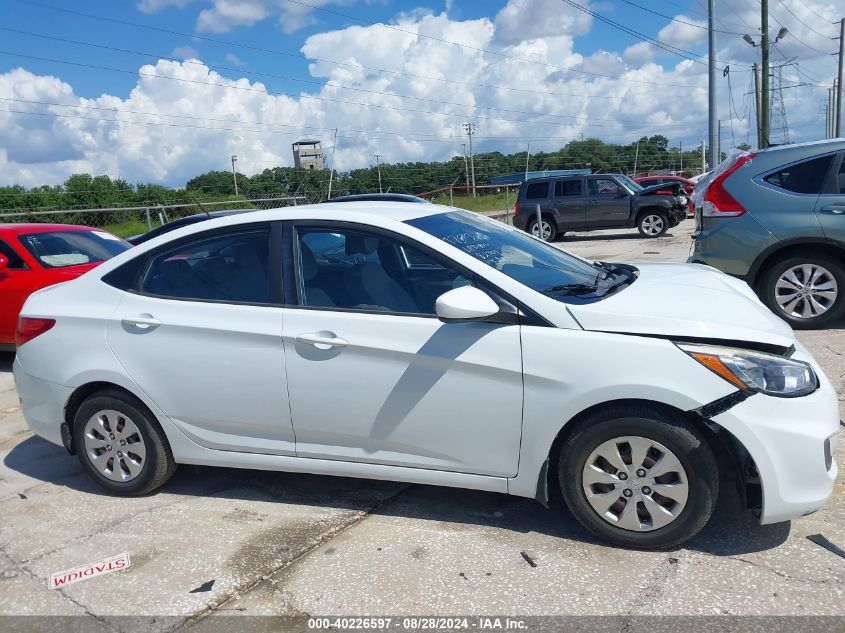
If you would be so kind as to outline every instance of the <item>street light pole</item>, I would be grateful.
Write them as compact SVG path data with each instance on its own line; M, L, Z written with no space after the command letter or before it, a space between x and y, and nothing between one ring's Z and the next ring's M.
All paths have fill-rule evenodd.
M469 153L472 187L472 193L473 197L476 197L476 190L474 166L474 160L472 144L472 138L476 129L476 123L466 122L463 126L469 138Z
M770 142L770 114L769 110L770 106L769 81L770 66L769 61L768 0L761 0L761 26L762 30L761 41L761 85L761 121L760 125L761 129L761 148L765 148L769 146Z
M840 22L840 48L838 64L838 78L837 83L835 119L834 125L835 137L839 138L841 134L842 88L843 74L843 54L845 54L845 17Z
M239 196L235 164L238 159L237 155L231 155L232 171L234 184L235 196Z
M710 143L710 163L712 167L719 163L718 158L717 115L716 82L716 40L714 22L715 0L708 0L708 49L709 61L708 78L709 112L708 120Z

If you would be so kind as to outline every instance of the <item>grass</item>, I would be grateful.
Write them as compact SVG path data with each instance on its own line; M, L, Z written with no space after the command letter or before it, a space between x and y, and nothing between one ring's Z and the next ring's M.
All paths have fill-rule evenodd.
M476 197L468 196L454 196L452 206L464 209L478 212L493 211L512 211L516 192L512 191L506 196L505 192L498 194L484 195L480 195ZM437 197L432 201L437 204L450 205L449 193Z
M129 221L121 223L108 225L104 227L104 230L123 238L144 233L148 230L145 222L139 221Z

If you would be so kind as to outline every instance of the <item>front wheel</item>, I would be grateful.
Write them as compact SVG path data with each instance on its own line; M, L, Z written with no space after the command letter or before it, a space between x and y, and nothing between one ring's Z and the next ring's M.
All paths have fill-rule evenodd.
M540 227L538 230L538 224L536 219L532 220L529 225L529 232L536 237L541 237L542 240L548 242L552 242L556 236L557 231L552 222L545 217L541 217Z
M758 291L762 300L772 311L790 324L794 329L811 329L823 326L835 320L845 312L845 271L842 264L836 259L823 255L795 255L768 267L761 276Z
M618 545L643 549L666 548L677 545L693 537L706 525L714 509L718 495L719 475L716 459L707 441L695 427L680 415L643 405L624 405L601 411L581 421L563 445L558 462L559 485L566 504L577 520L597 537Z
M669 221L667 216L663 213L651 212L645 212L640 218L638 222L638 229L640 234L645 237L652 238L659 237L666 233L669 227Z

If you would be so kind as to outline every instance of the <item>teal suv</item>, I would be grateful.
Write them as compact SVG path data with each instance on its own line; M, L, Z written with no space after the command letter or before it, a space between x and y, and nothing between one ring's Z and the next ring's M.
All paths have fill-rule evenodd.
M752 153L740 153L723 162L704 183L697 184L694 196L696 226L689 262L706 264L743 279L752 286L765 304L794 328L817 328L828 324L845 314L845 138L774 147Z

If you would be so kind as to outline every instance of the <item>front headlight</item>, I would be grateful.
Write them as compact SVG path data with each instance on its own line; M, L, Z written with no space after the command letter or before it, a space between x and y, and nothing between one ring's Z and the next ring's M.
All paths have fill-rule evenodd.
M818 380L812 368L809 364L775 355L736 348L678 343L678 347L698 362L742 390L758 392L777 397L796 397L806 395L816 390L818 386Z
M688 197L684 195L678 195L677 198L678 203L682 206L686 206L688 203Z

